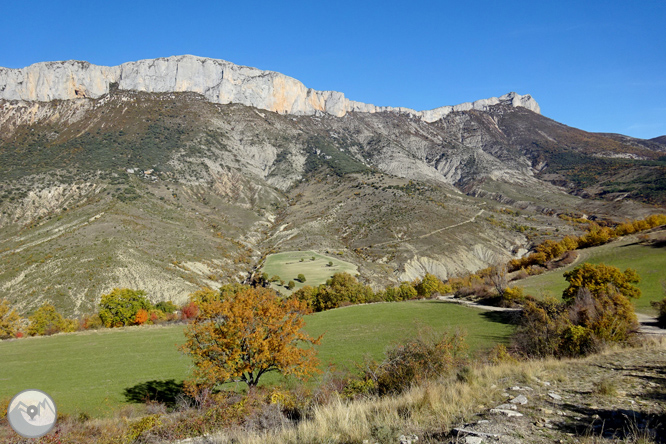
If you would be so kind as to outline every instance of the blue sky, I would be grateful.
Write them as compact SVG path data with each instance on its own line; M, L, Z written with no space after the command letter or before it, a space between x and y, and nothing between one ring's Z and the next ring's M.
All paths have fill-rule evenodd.
M224 59L239 64L278 71L301 80L309 88L341 91L350 99L380 105L404 106L422 110L500 95L510 91L534 95L544 115L571 126L595 132L616 132L646 139L666 134L666 1L629 2L625 1L441 1L247 1L116 1L112 2L23 0L3 3L0 19L0 66L18 68L42 61L77 59L101 65L116 65L128 61L174 55L189 54Z

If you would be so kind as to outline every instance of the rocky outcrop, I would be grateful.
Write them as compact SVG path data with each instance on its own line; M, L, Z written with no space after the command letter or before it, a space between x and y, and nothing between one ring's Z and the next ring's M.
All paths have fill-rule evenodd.
M325 113L340 117L350 112L376 113L381 112L394 112L412 115L428 122L436 121L455 111L484 110L501 103L516 107L523 107L540 114L539 104L529 95L522 95L512 92L501 96L423 111L406 108L382 107L349 100L342 93L333 91L319 91L305 87L300 81L276 72L241 66L221 60L185 55L131 62L113 67L106 67L78 61L50 62L37 63L22 69L0 68L0 99L30 101L74 100L80 98L97 98L107 93L114 87L125 90L152 92L195 92L203 95L211 102L223 104L237 103L284 114L309 115Z

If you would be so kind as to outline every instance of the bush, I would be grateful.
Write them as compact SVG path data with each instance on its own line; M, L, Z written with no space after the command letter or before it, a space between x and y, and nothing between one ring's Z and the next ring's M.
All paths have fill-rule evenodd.
M3 298L0 302L0 339L10 338L17 335L20 324L20 317L15 310L11 309L8 301Z
M147 294L142 290L134 290L126 288L122 289L114 288L111 293L102 296L99 306L100 307L99 316L106 327L118 327L128 325L135 323L137 313L142 309L147 311L152 308L150 303L145 296Z
M186 320L193 319L197 316L199 311L198 306L194 301L191 301L181 307L181 319Z
M81 321L80 325L83 330L98 329L102 327L103 323L100 318L98 314L94 314L92 315L88 315L83 317Z
M133 323L137 325L142 325L147 322L149 318L149 314L148 311L142 308L143 309L139 309L135 315Z
M156 309L164 313L173 313L178 310L178 306L171 301L160 301L162 302L158 302L155 306L155 310Z
M517 287L507 287L504 291L501 297L500 306L505 307L513 307L524 301L526 297L524 294L524 289L521 287L515 286Z
M305 278L304 274L298 274L297 279L299 282L304 283L306 280L306 276Z
M61 332L72 332L77 330L78 326L78 322L77 321L64 318L60 313L58 313L54 306L48 303L44 303L29 319L30 323L27 329L27 333L32 336L39 335L49 335Z
M641 290L633 284L640 283L640 278L635 270L629 269L622 272L616 267L603 264L596 265L585 263L564 274L565 279L569 282L569 287L565 289L562 296L563 300L568 301L572 300L578 293L579 289L584 287L588 289L591 293L594 296L611 291L616 291L628 298L639 298L641 295Z
M422 297L427 298L431 297L434 293L443 294L447 293L451 291L451 287L445 284L439 279L435 276L427 272L423 278L418 284L414 286L417 292L418 296Z
M563 303L559 303L555 300L539 301L526 300L518 329L514 338L514 344L520 352L528 356L539 357L549 356L566 357L584 356L600 350L605 344L616 343L630 344L638 330L638 325L633 306L626 297L617 291L599 292L595 294L585 287L581 287L575 297Z
M366 382L366 387L372 387L376 394L383 395L399 393L409 388L412 384L437 377L452 371L466 362L466 355L467 347L464 334L458 333L444 333L438 338L430 331L421 331L416 338L389 349L386 353L386 358L382 363L371 362L367 364L362 380L372 381L372 384Z

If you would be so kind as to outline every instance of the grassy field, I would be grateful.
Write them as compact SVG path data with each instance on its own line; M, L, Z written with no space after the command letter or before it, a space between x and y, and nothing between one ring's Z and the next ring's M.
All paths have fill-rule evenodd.
M265 272L271 277L276 275L285 281L285 285L292 279L296 285L293 291L297 290L305 285L316 286L324 283L334 274L340 272L346 272L354 275L358 274L357 267L354 265L336 258L320 254L313 251L291 251L269 255L266 260L261 272ZM291 294L292 291L288 290L285 286L280 286L279 283L273 283L271 287L285 294ZM306 278L306 282L302 283L296 280L298 274L303 274ZM332 267L328 266L328 262L332 262Z
M145 327L77 333L0 342L0 400L11 396L26 388L40 389L54 397L60 411L66 413L86 412L96 416L106 415L125 403L124 390L148 381L182 380L188 376L190 361L177 351L176 344L183 342L182 325L163 327ZM429 326L437 331L452 330L459 327L468 331L468 342L472 350L479 350L507 340L514 329L495 313L434 301L414 301L348 307L312 315L307 318L307 331L312 335L325 334L319 349L319 358L323 368L330 363L345 365L360 361L366 353L375 358L381 358L387 346L415 334L419 325ZM268 376L262 381L266 383L277 382L280 376Z
M633 237L601 246L580 250L581 258L574 264L558 270L516 281L516 285L523 286L527 293L539 297L544 297L548 295L559 297L568 284L563 277L563 273L585 262L596 264L602 263L615 266L621 269L632 268L636 270L642 279L638 286L642 291L642 297L634 301L637 311L645 313L654 313L649 301L660 300L665 297L660 281L666 279L666 246L656 247L637 243Z

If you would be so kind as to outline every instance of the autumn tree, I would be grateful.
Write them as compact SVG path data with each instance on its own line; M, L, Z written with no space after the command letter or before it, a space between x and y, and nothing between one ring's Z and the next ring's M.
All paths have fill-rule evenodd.
M147 311L151 309L151 304L145 296L147 294L142 290L134 290L126 288L121 289L115 288L108 294L102 295L99 305L99 316L106 327L117 327L134 324L136 319L137 312L142 309Z
M8 301L3 298L0 302L0 339L3 339L15 336L18 331L20 323L20 317L15 310L11 309Z
M505 265L499 265L491 267L489 278L497 292L500 297L503 297L508 285L507 273L507 269Z
M616 267L603 264L596 265L585 263L564 274L564 278L569 282L568 288L564 290L562 297L564 301L572 301L578 293L579 289L584 287L588 289L593 296L608 292L609 286L627 298L639 298L641 295L641 290L633 284L640 283L640 278L636 271L632 269L627 269L623 272Z
M629 299L640 297L640 290L634 285L641 279L634 270L628 269L622 272L618 268L601 264L595 265L586 263L564 274L569 286L563 293L564 303L531 301L527 300L524 306L519 327L515 339L519 349L528 355L539 356L551 355L562 356L578 356L597 351L606 343L630 343L639 328L633 306Z
M274 371L303 378L316 371L316 350L311 346L318 344L321 338L313 339L301 331L304 324L303 315L308 312L306 304L296 299L281 299L270 289L245 287L232 294L228 294L199 305L199 314L185 330L186 342L180 349L192 357L195 367L193 376L195 383L210 386L233 381L245 382L250 388L256 386L263 375ZM302 343L310 347L301 347Z
M433 293L445 293L450 292L451 288L445 284L439 279L435 276L429 273L426 273L422 280L415 286L418 296L429 298Z
M61 315L51 303L44 303L33 315L28 318L30 323L27 329L27 333L32 336L37 335L48 335L60 332L75 332L78 326L78 321L67 319Z
M145 309L139 309L135 315L133 323L137 325L142 325L147 322L149 318L149 314L147 310Z

